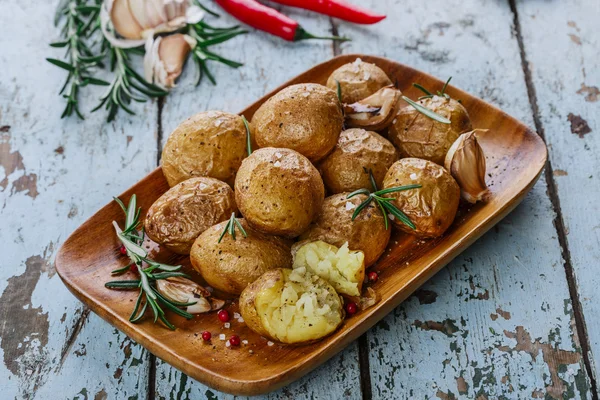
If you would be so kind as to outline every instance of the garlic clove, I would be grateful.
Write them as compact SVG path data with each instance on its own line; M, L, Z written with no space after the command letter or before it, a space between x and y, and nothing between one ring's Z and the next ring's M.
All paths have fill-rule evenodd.
M114 0L114 1L110 10L110 18L116 32L124 38L134 40L142 38L142 33L143 29L137 21L132 12L128 0Z
M175 86L175 80L180 76L186 59L191 49L190 43L183 34L174 34L162 38L162 40L159 44L158 49L158 56L159 60L162 64L162 68L164 69L164 73L161 73L159 83L168 88Z
M221 309L225 305L225 301L220 299L212 298L210 299L211 307L211 308L213 311Z
M207 299L211 296L209 291L196 283L186 278L180 277L170 277L172 278L160 279L156 281L158 291L164 296L170 300L181 303L197 302L187 307L187 312L196 314L207 312L215 309L213 304L218 304L225 301L217 299Z
M487 201L491 194L485 182L486 166L485 156L483 150L477 140L476 133L484 133L488 130L475 129L475 130L460 135L450 148L446 155L444 166L448 170L458 183L461 189L461 197L472 204L478 201Z
M137 22L139 26L140 26L145 30L150 28L153 26L150 22L147 13L146 7L147 1L145 0L128 0L129 6L131 13Z
M345 104L344 109L347 127L362 128L372 130L380 130L384 129L391 124L398 111L401 95L401 91L390 85L382 88L372 95L358 102L351 104Z
M344 297L350 301L355 303L358 307L358 309L362 311L367 309L371 307L377 303L380 299L380 298L376 291L372 287L367 287L360 296L351 296L345 295Z

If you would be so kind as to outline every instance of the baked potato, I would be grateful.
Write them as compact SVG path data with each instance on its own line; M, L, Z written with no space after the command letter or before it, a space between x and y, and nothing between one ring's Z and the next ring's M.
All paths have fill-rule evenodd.
M300 236L300 241L293 246L294 253L306 242L321 240L332 245L340 247L347 242L349 249L362 251L364 255L364 263L367 268L378 260L386 249L391 233L391 229L386 230L383 214L373 201L359 213L353 221L352 216L355 210L367 197L361 194L347 200L348 193L341 193L326 198L316 220L305 233Z
M350 251L347 242L340 248L322 241L314 241L306 244L300 247L295 253L293 265L293 269L304 268L312 274L315 274L324 279L332 285L338 293L353 296L360 296L365 275L364 256L363 251Z
M401 158L412 157L424 159L443 165L447 151L458 137L462 133L472 130L471 122L467 110L456 100L442 96L434 96L430 98L421 99L418 103L440 115L449 119L451 123L447 124L434 120L418 111L410 105L401 108L392 124L388 130L388 137L399 150Z
M321 177L316 169L307 158L294 150L278 148L263 148L256 151L244 160L238 172L235 182L235 197L239 209L250 226L265 233L290 237L296 237L306 230L316 216L320 209L324 198L324 187Z
M241 315L248 327L263 336L272 340L289 344L306 344L322 338L334 332L344 320L344 312L342 300L330 284L318 276L307 272L305 268L295 269L278 269L266 272L244 290L241 295L239 301Z
M332 150L336 143L343 126L343 117L341 105L335 92L322 85L307 83L294 85L285 88L267 100L254 114L252 121L252 131L257 144L260 148L269 147L290 148L302 154L312 161L316 161L322 158Z
M391 165L399 158L398 153L394 146L386 139L374 132L357 129L348 129L341 133L335 148L319 165L319 169L328 192L332 194L343 192L350 192L362 188L372 189L368 171L371 170L378 186L381 186L384 176Z
M182 181L195 176L209 176L233 185L236 173L247 154L246 143L247 136L246 129L241 116L219 111L207 111L198 113L181 123L170 135L165 145L162 155L162 171L170 186L173 186Z
M335 70L329 77L326 84L332 90L337 91L337 82L339 82L341 93L341 101L346 104L355 103L370 96L382 88L393 84L384 71L375 64L364 62L358 57L354 62L345 64Z
M453 222L458 208L460 197L460 189L457 183L447 170L441 166L430 161L416 158L406 158L398 161L391 166L383 181L383 189L412 184L421 184L421 188L385 194L384 196L395 198L393 204L407 215L416 227L415 231L397 219L393 220L394 224L403 231L422 237L436 237L442 235Z
M231 294L238 295L251 283L268 270L279 268L290 268L292 264L292 258L290 248L291 242L279 237L263 234L251 228L244 219L238 219L247 234L246 238L238 231L235 240L227 233L219 243L219 238L228 222L222 222L211 227L202 233L193 244L190 255L191 264L209 285L220 291Z
M229 219L232 213L237 212L234 193L230 186L223 182L213 178L203 177L195 177L182 182L174 186L156 200L147 212L144 223L145 231L152 240L179 254L189 254L192 245L197 237L208 228L220 222Z

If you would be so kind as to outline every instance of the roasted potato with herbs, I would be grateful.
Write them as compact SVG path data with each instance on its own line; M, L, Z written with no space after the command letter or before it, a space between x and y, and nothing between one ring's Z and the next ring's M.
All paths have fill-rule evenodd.
M383 183L383 189L412 184L419 184L423 187L416 189L386 194L383 196L395 198L393 204L406 214L416 227L414 231L396 218L393 222L398 228L408 233L423 237L434 237L441 236L453 222L458 208L460 197L460 188L454 179L446 169L441 166L430 161L416 158L405 158L394 163L385 176Z
M346 104L354 103L364 99L370 96L382 88L393 84L384 71L375 64L364 62L358 57L354 62L345 64L335 70L329 77L327 81L327 87L337 92L337 83L339 82L341 93L341 101Z
M156 200L147 212L144 224L145 231L152 240L179 254L188 254L196 238L207 229L216 224L229 218L233 212L237 212L234 193L230 186L223 182L213 178L203 177L199 177L186 180L174 186Z
M235 240L227 232L219 243L219 238L226 226L227 220L209 228L198 237L192 247L190 255L191 263L209 285L220 291L231 294L238 295L251 283L267 271L278 268L290 268L292 264L292 258L290 248L291 242L279 237L266 235L251 228L245 220L239 218L238 220L246 232L246 237L238 230Z
M257 144L261 148L270 147L287 148L295 150L313 162L322 158L332 150L336 143L343 126L343 119L342 108L335 92L322 85L307 83L288 86L267 100L254 114L252 121L252 131Z
M418 101L419 104L450 120L450 125L432 119L409 105L401 108L388 131L388 137L399 150L401 158L411 157L425 159L443 166L446 154L460 134L472 130L471 122L467 110L456 100L443 96L435 96L427 98Z
M263 148L256 151L244 160L238 172L235 183L235 198L240 211L250 226L257 230L270 234L288 237L296 237L306 230L320 210L324 197L324 187L322 179L317 170L306 157L293 150L280 148Z
M386 139L374 132L358 129L348 129L341 133L335 149L318 165L326 188L332 194L343 192L350 192L362 188L372 189L369 174L370 169L379 188L389 167L399 158L398 153L394 146Z
M170 135L165 145L162 155L162 170L170 186L195 176L205 176L212 177L233 185L236 173L247 154L247 132L241 116L219 111L207 111L198 113L181 123Z
M293 245L293 251L297 252L304 243L319 240L340 247L347 242L349 249L362 251L364 255L364 263L367 268L377 261L386 249L391 233L391 229L385 230L384 215L373 201L359 213L353 221L352 216L355 210L362 202L366 200L367 196L360 194L347 199L348 193L341 193L326 198L318 217L306 232L300 236L300 242Z
M343 321L345 314L341 298L330 284L318 276L310 273L304 268L296 269L278 269L266 272L244 290L239 299L240 312L247 326L259 334L274 341L290 344L307 344L323 338L336 330Z
M322 241L316 241L305 244L296 251L294 258L293 269L304 268L310 273L315 274L324 279L332 285L338 293L353 296L360 296L365 275L364 256L363 251L353 251L349 250L347 242L339 248Z

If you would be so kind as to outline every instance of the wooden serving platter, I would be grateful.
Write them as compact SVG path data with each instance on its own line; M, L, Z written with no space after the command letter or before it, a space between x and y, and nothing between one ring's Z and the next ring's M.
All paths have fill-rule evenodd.
M372 270L378 271L380 279L372 286L382 299L376 305L347 319L335 334L317 343L303 346L287 346L269 343L232 317L230 329L225 329L214 313L202 314L189 321L172 314L167 317L179 328L173 332L159 324L153 324L149 315L141 324L132 324L128 320L137 293L105 289L104 283L112 279L110 271L126 265L128 260L118 252L119 244L111 224L114 219L122 225L123 215L118 205L113 202L105 206L75 231L64 243L56 258L56 268L63 281L73 294L104 319L122 331L157 356L197 380L218 390L241 395L255 395L275 390L299 378L330 358L370 328L467 247L497 223L520 203L539 177L547 159L546 146L538 135L523 124L486 102L449 85L447 91L454 99L459 99L469 112L474 127L490 130L479 138L487 158L487 181L493 195L488 203L471 206L462 205L455 222L443 237L425 241L395 231L388 249ZM288 85L305 82L324 83L334 69L359 57L382 68L408 97L417 98L421 93L410 85L415 81L429 88L441 88L444 82L420 71L386 59L367 55L343 55L316 66L266 95L240 113L250 119L257 108L273 94ZM132 194L136 194L143 213L169 186L158 168L120 196L126 202ZM190 267L188 258L173 254L148 240L146 245L155 260L181 264L196 279L201 280ZM218 337L221 332L228 336L235 333L249 344L230 349ZM203 342L200 333L205 330L212 332L213 338L210 343ZM237 310L237 303L228 308L231 314Z

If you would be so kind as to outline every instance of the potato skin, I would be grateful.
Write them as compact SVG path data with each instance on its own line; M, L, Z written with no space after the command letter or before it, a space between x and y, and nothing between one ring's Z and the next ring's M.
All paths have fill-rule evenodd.
M425 159L443 166L446 153L461 133L473 130L467 110L456 100L438 96L431 98L419 100L420 104L449 119L452 124L443 124L424 115L409 105L401 108L394 121L388 130L388 137L399 150L401 158L412 157Z
M372 202L352 221L352 215L357 207L366 199L366 195L358 195L348 199L346 198L349 193L341 193L326 198L320 213L316 220L304 234L300 236L300 242L293 245L293 251L306 242L320 240L338 247L342 246L347 241L350 250L361 250L364 254L364 263L367 268L378 260L385 250L390 239L391 228L385 229L384 218L378 207Z
M394 223L397 227L406 232L421 237L434 237L441 236L453 222L458 208L460 197L460 188L454 179L446 169L430 161L416 158L406 158L398 161L390 168L383 182L383 188L414 184L421 184L422 188L391 193L383 196L396 198L393 204L405 213L416 226L416 230L413 230L396 219Z
M196 176L209 176L233 185L236 173L247 154L246 145L246 128L240 116L219 111L207 111L198 113L181 123L170 135L165 145L162 156L162 169L166 179L171 187L184 180Z
M252 121L252 131L257 144L260 148L269 147L291 148L314 162L322 158L332 150L336 143L343 126L343 116L340 103L335 92L322 85L309 83L293 85L285 88L267 100L254 114Z
M263 325L260 317L257 311L255 303L257 294L263 290L272 288L279 282L284 280L283 270L279 269L275 269L266 272L246 287L240 296L239 301L240 314L241 314L247 326L254 331L262 336L273 340L277 340L276 338L272 337L270 333Z
M361 129L348 129L341 133L336 146L332 152L318 165L325 185L330 195L342 192L350 192L362 188L373 189L367 171L371 169L378 187L380 187L387 170L399 158L398 153L394 146L386 139L374 132Z
M270 234L288 237L296 237L306 230L319 211L324 200L324 187L321 177L316 169L307 158L293 150L277 148L263 148L256 151L244 160L238 172L235 183L235 197L240 211L246 220L254 229Z
M224 221L211 227L202 233L193 244L190 254L191 263L195 270L199 272L209 285L218 290L231 294L238 295L251 283L268 270L279 268L291 268L292 260L290 248L291 242L279 237L266 235L251 228L244 219L238 219L248 234L245 238L236 226L236 241L227 233L218 244L218 240L228 221Z
M342 102L348 104L354 103L363 99L373 94L385 86L393 84L389 78L383 70L374 64L364 62L358 58L353 62L345 64L340 67L333 72L328 79L326 85L332 90L337 91L337 85L336 80L340 83Z
M179 254L189 254L192 245L197 237L208 228L220 222L228 219L237 209L233 191L230 186L223 182L213 178L203 177L195 177L179 183L170 189L154 202L148 211L144 223L145 231L152 240Z

